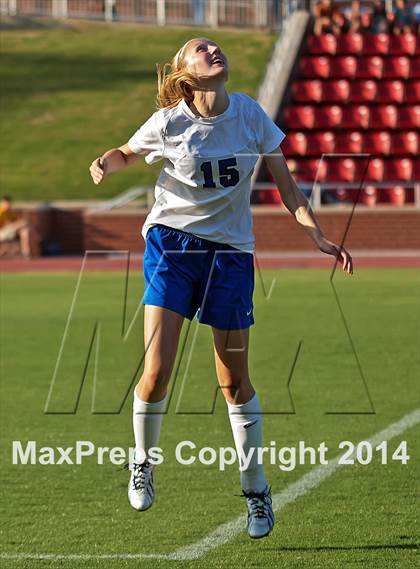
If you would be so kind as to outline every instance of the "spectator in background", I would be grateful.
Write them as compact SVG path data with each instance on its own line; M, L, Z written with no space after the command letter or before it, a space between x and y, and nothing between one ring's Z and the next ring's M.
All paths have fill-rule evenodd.
M331 0L321 0L317 2L314 8L315 23L314 24L314 34L319 35L331 32L333 9Z
M350 26L343 13L329 0L321 0L315 5L314 12L315 19L314 26L314 35L320 35L326 33L331 33L338 35L349 30Z
M352 0L351 6L350 23L350 32L355 33L359 32L361 29L361 17L360 0Z
M352 0L351 4L346 4L342 9L338 10L342 15L344 19L344 23L342 26L341 31L345 33L350 32L354 33L359 32L362 25L361 18L360 4L360 0Z
M395 6L396 6L393 12L394 16L393 29L393 33L397 35L401 33L410 33L412 30L412 26L414 23L414 16L413 7L406 3L405 0L396 0Z
M339 35L343 33L346 33L350 31L350 21L346 17L344 13L338 7L334 6L332 14L332 25L331 30L335 35Z
M11 242L19 239L20 248L22 255L26 258L30 258L30 244L29 235L30 229L26 221L20 216L12 210L12 200L10 196L3 196L0 201L0 245L4 243Z
M419 32L420 14L420 2L415 3L405 0L395 0L395 8L391 14L387 14L385 0L374 0L372 12L370 14L370 23L364 22L360 0L352 0L351 4L341 9L330 0L318 0L314 8L314 34L319 35L327 33L338 35L342 33L366 31L374 33L390 33L391 28L394 34Z
M370 31L376 34L379 33L389 33L389 23L385 6L385 2L382 0L375 0L373 8L372 16L371 21L371 27Z

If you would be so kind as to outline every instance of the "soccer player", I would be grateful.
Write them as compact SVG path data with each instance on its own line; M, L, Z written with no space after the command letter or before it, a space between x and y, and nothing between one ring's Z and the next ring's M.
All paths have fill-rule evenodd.
M352 274L352 260L347 251L327 240L318 225L306 199L293 180L279 147L285 135L266 114L256 101L242 93L227 93L225 86L228 76L228 60L217 43L204 38L196 38L187 42L176 54L169 69L159 69L158 98L159 109L133 135L126 144L106 152L91 163L90 172L95 184L101 183L107 175L131 165L143 154L148 165L162 159L164 164L156 184L154 205L141 230L146 242L144 258L144 323L145 359L143 373L134 393L133 422L136 449L128 490L129 501L136 510L147 510L154 501L153 467L149 450L158 445L162 416L165 410L167 389L176 356L183 318L193 319L196 313L199 321L212 327L217 378L225 398L238 456L248 455L249 449L262 447L262 418L259 400L251 383L248 370L249 327L253 324L254 244L250 206L251 176L259 155L263 155L281 192L283 202L322 252L335 256L347 273ZM240 480L248 510L248 533L253 539L269 535L274 523L270 489L255 451L248 467L240 473Z

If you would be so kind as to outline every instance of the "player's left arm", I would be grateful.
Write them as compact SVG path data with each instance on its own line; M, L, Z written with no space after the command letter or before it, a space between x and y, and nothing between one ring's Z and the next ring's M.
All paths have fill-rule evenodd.
M267 165L279 190L282 200L286 207L292 214L321 251L327 254L333 255L342 265L343 270L349 274L353 274L353 264L351 256L343 246L336 245L325 237L316 219L309 203L306 197L298 187L289 170L288 165L279 147L271 153L264 156Z

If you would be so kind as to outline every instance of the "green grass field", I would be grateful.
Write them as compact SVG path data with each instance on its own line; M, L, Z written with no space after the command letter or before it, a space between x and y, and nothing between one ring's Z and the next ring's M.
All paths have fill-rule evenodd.
M141 358L142 312L133 320L142 291L141 273L129 275L125 329L132 328L124 343L122 338L125 274L92 272L82 277L48 410L58 414L43 413L78 277L75 273L3 275L1 285L1 374L2 552L3 567L171 567L204 568L259 567L334 568L415 568L418 539L415 501L419 451L418 427L412 427L388 441L388 464L383 465L375 452L371 464L344 466L300 498L293 500L277 513L277 525L269 538L255 543L247 537L245 530L194 560L127 558L127 554L166 554L203 540L211 531L245 512L235 465L220 473L216 465L181 466L173 456L178 441L191 440L199 447L233 445L224 402L219 392L213 415L211 411L216 384L209 327L200 325L193 345L195 324L183 329L184 350L180 350L179 365L168 415L164 418L161 446L165 453L165 463L156 469L157 502L149 512L137 513L130 509L126 495L127 473L107 461L99 467L93 458L86 458L82 465L12 465L12 440L36 440L39 446L73 446L77 440L89 440L99 446L127 448L132 445L131 414L131 391L119 414L91 414L95 356L94 345L76 414L59 414L74 409L95 323L100 321L100 341L96 356L95 410L99 413L113 412L120 407ZM419 275L417 270L363 270L350 279L338 272L333 280L374 409L374 414L329 281L329 272L322 270L294 270L264 271L261 276L266 290L276 278L271 298L265 299L260 278L256 280L255 305L256 325L252 328L250 362L252 378L267 416L264 420L265 444L275 440L277 447L294 446L301 440L315 447L325 440L330 460L339 454L338 442L365 440L419 407ZM315 467L307 464L286 472L271 464L265 470L276 495ZM405 465L391 459L391 454L404 439L408 442L409 462ZM11 559L10 554L46 554L64 554L64 559ZM299 342L301 346L288 391L288 380ZM100 555L122 554L122 557L100 559ZM65 557L72 554L90 555L76 559Z
M100 199L112 197L133 186L153 186L161 165L136 167L110 179L99 189L90 182L88 168L93 159L108 149L123 144L154 111L157 85L155 64L168 62L186 41L197 34L209 37L220 43L229 58L231 71L227 87L230 92L241 91L255 97L275 40L275 35L246 31L185 28L158 28L144 25L91 23L72 21L65 27L21 30L2 30L2 56L0 60L1 99L0 112L0 131L3 144L0 163L3 192L11 193L16 199L45 201L56 199Z

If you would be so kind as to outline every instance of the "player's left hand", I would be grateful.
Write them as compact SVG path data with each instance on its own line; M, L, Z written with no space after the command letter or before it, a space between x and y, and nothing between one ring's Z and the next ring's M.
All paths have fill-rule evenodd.
M348 251L342 246L337 245L326 239L323 240L319 247L321 251L327 254L333 255L342 265L344 271L351 275L353 274L353 263L352 258Z

